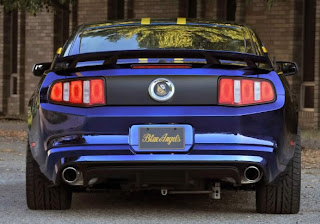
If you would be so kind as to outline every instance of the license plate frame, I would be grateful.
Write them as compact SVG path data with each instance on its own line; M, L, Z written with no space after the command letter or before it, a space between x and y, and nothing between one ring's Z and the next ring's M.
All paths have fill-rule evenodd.
M151 150L149 151L156 150L181 150L185 149L186 145L185 136L185 126L167 126L163 127L151 126L143 126L138 129L138 143L139 150Z

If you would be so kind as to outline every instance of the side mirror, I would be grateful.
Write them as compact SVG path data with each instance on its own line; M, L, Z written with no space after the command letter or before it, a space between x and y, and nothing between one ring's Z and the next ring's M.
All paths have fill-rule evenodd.
M298 67L296 63L294 62L276 62L277 66L277 71L282 71L285 76L295 75L298 71Z
M51 62L46 62L48 63L43 63L35 64L33 67L32 71L35 77L36 76L42 76L45 71L49 69L50 69L51 65Z

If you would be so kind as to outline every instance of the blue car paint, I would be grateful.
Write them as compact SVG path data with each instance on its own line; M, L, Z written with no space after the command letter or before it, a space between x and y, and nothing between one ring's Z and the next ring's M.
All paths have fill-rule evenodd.
M40 166L41 171L51 180L55 183L59 182L59 173L64 165L66 160L75 164L83 162L96 162L137 161L198 162L209 161L213 163L230 162L236 164L243 163L252 163L261 167L265 173L265 181L270 182L285 169L286 165L293 156L293 147L288 143L295 140L295 133L287 130L285 118L285 91L282 83L277 74L273 71L268 74L258 75L250 75L245 77L269 79L274 85L276 92L276 101L272 103L243 107L213 106L109 106L86 108L57 105L50 103L47 98L49 88L52 82L56 80L78 77L75 73L67 77L57 75L52 72L47 75L40 88L39 105L33 116L31 128L29 132L29 142L36 142L36 147L32 148L32 154ZM129 144L129 130L132 125L148 123L161 124L172 123L190 125L194 128L194 145L184 154L160 154L141 154ZM87 77L151 75L158 77L178 75L221 76L231 76L242 77L244 72L240 70L208 69L112 69L91 72L83 71L81 75ZM64 144L48 148L48 141L57 138L76 134L90 136L88 142L79 146Z
M29 143L35 143L35 146L30 144L32 154L44 175L55 184L59 183L62 168L69 165L77 166L84 164L107 164L120 163L127 164L144 162L152 164L167 163L175 164L186 163L209 163L215 165L228 164L237 167L241 164L249 165L253 164L261 168L264 174L263 182L271 183L284 169L293 156L295 139L297 132L297 112L290 92L285 83L285 78L273 71L267 74L253 75L246 75L242 69L217 69L203 68L181 69L127 69L123 68L92 71L84 71L63 76L51 72L42 78L34 94L29 103ZM239 107L221 106L217 105L205 106L104 106L86 108L52 104L48 99L48 93L51 85L54 81L85 77L130 76L155 76L153 77L188 76L192 75L224 77L225 76L269 79L274 85L276 93L276 98L274 102L266 104ZM142 152L130 143L135 141L135 135L130 135L130 129L136 125L151 124L158 125L166 125L170 124L181 125L187 125L193 129L192 141L188 138L190 145L183 152L169 151ZM79 54L80 44L79 31L73 38L73 42L69 43L69 47L64 47L63 56L67 56ZM218 24L188 23L185 25L218 26L236 28L244 28L241 26L237 26ZM117 64L134 63L140 63L139 59L119 59ZM101 64L101 61L79 62L77 67ZM92 29L112 27L113 25L107 24L99 26L94 26L86 29ZM152 25L177 25L173 22L156 23ZM140 23L131 23L129 24L119 24L113 26L141 25ZM155 63L160 59L148 59L148 63ZM203 64L204 59L193 59Z

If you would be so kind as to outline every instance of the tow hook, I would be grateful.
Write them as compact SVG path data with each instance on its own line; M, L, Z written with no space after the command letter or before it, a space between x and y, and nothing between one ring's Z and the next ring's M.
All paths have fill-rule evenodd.
M212 188L212 192L211 197L213 199L221 199L221 187L220 182L215 182Z
M161 194L162 196L166 196L168 193L168 189L166 188L161 188Z

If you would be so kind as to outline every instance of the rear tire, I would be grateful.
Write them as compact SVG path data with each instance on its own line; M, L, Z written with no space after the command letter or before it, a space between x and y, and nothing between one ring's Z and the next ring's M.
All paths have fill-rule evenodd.
M257 212L261 213L278 214L295 214L299 212L300 206L301 180L301 152L300 137L300 133L298 132L295 148L294 156L287 166L287 170L277 178L274 183L266 185L264 184L258 184L256 192L256 208Z
M26 193L27 205L29 209L36 210L60 210L69 209L71 206L72 194L71 190L66 187L62 185L58 186L53 186L53 183L48 180L41 172L37 163L34 159L31 152L30 148L28 143L27 149L26 164Z

